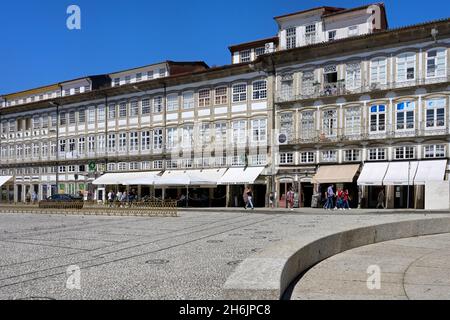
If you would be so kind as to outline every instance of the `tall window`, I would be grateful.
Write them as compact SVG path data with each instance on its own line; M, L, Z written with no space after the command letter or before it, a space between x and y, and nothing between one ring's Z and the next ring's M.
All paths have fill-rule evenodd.
M434 49L427 52L427 78L440 77L445 76L446 74L446 54L447 50L444 48L440 49Z
M375 105L377 106L372 106L370 109L370 131L373 132L384 132L386 129L386 106L384 105Z
M445 116L446 118L446 99L434 99L432 100L426 101L426 127L429 128L445 127L446 123Z
M139 133L137 132L130 132L129 135L129 144L130 148L129 151L135 153L139 151Z
M169 112L178 110L179 106L178 101L178 94L171 94L167 96L167 111Z
M168 149L172 149L176 147L178 145L178 141L177 128L168 128L167 131L167 147Z
M76 121L76 114L74 110L73 110L69 112L69 125L75 125Z
M361 67L360 63L351 63L353 64L348 64L346 68L346 89L353 90L351 89L356 89L361 87Z
M239 120L241 121L234 121L232 124L233 139L233 143L237 143L242 144L246 142L246 122L243 120Z
M396 126L397 130L414 129L415 127L414 121L415 119L415 102L411 102L407 101L409 102L404 102L396 104Z
M88 139L88 154L90 154L90 155L95 153L95 136L89 136Z
M141 134L141 149L144 153L144 151L149 151L151 148L151 135L150 131L142 131Z
M445 158L446 156L446 146L444 145L430 145L424 147L424 156L426 159L437 158Z
M203 89L198 91L200 92L198 93L199 97L198 101L199 107L203 107L210 106L211 102L210 91L210 89Z
M284 99L290 100L293 96L293 78L292 74L286 74L282 76L281 81L281 94Z
M312 111L306 111L301 113L301 132L300 136L305 139L310 139L314 137L315 137L315 129L314 116L314 112Z
M387 82L387 62L386 58L376 58L371 61L370 67L371 73L370 78L371 84L375 85L376 84L386 84Z
M143 99L142 102L142 110L141 108L142 115L149 115L151 112L151 106L150 99Z
M297 41L296 28L294 27L292 28L288 28L286 31L286 47L287 49L291 49L296 47Z
M406 53L399 55L397 58L397 81L402 82L406 81L413 80L415 79L416 59L416 54L414 53Z
M116 152L116 135L114 134L109 134L108 137L108 152L111 153ZM126 133L125 135L125 148L126 146ZM120 137L119 139L119 146L120 144ZM121 133L120 135L122 135Z
M338 79L337 67L335 65L331 65L324 68L324 83L325 85L330 84L336 84Z
M215 89L215 104L217 105L228 104L227 87L223 86L225 87L219 87Z
M132 101L130 104L130 117L138 117L139 115L139 106L138 101Z
M372 148L368 150L368 157L370 161L378 161L387 160L387 149L385 148Z
M323 133L328 137L337 135L337 111L335 110L327 110L323 112Z
M282 113L280 116L280 133L286 134L289 140L290 140L294 138L294 126L293 113Z
M305 28L305 41L306 45L314 44L316 41L316 28L315 24L311 24L313 25L307 25Z
M98 136L97 137L97 154L101 154L105 152L106 148L105 135L100 135Z
M359 107L352 107L345 110L345 131L346 135L357 135L361 133L361 108Z
M161 150L163 145L163 130L161 129L156 129L154 130L153 131L153 150Z
M155 97L153 101L153 112L156 113L161 113L163 110L163 98L160 96L156 97Z
M194 92L186 92L184 93L183 94L183 108L184 110L193 109L194 107Z
M243 63L250 62L251 60L251 51L249 50L244 50L240 52L240 62Z
M223 145L227 143L227 123L225 122L215 123L215 139L216 145Z
M253 82L253 100L257 100L266 99L267 97L267 81L265 80L259 80L261 81L257 81Z
M186 126L182 128L182 146L185 148L191 148L193 144L193 127L191 126Z
M86 111L84 109L80 109L78 112L78 124L85 124L86 122Z
M120 103L119 108L119 117L122 118L126 118L127 116L127 105L124 101L123 103Z
M110 104L108 108L108 119L111 120L115 120L116 118L116 105L114 104Z
M394 149L394 155L396 160L405 160L414 159L415 157L415 149L417 149L413 146L406 146L404 147L398 147Z
M200 128L199 136L201 145L204 147L210 144L211 142L210 125L207 123L203 123Z
M86 145L86 141L85 137L80 137L78 140L78 155L80 156L84 156L85 152Z
M60 124L61 126L65 126L67 122L67 116L66 112L60 112Z
M125 153L127 150L127 134L125 133L119 133L118 151L122 153Z
M302 84L301 89L302 95L308 96L314 94L314 72L312 71L304 71L302 75Z
M267 119L258 119L256 120L252 120L252 142L261 143L263 143L267 142Z
M98 109L98 122L104 122L106 117L106 115L105 106L99 106Z
M232 86L233 96L233 101L234 103L238 102L242 102L247 100L247 85L245 84L236 84Z

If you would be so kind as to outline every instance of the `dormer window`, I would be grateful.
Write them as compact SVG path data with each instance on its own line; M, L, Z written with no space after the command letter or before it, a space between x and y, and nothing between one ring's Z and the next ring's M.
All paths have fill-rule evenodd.
M245 51L241 51L240 54L241 63L243 63L250 62L251 60L251 51L249 50L243 50Z
M359 35L358 34L358 26L350 26L348 29L348 36L350 37Z
M291 49L296 47L297 40L296 35L296 28L294 27L292 28L288 28L286 31L286 47L287 49Z
M313 25L307 25L305 29L305 41L307 45L314 44L316 41L316 28L315 24L311 24Z
M255 56L258 57L261 55L265 54L265 47L258 47L260 48L256 48L255 51Z
M334 31L329 31L328 34L328 41L334 41L336 38L336 34L337 34L336 30L332 30Z

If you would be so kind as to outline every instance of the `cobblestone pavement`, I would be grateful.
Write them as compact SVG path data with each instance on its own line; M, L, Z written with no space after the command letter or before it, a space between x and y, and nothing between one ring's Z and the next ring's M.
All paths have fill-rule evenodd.
M0 214L0 299L222 299L222 285L240 262L265 247L301 233L311 233L318 229L344 225L350 228L378 223L423 218L421 214L364 214L356 215L316 213L304 215L300 214L244 212L200 212L190 211L181 213L179 218L96 217L20 214ZM66 288L67 268L75 264L81 268L81 290L70 290Z
M296 286L292 295L292 300L352 300L356 299L369 300L450 300L450 234L438 235L396 240L363 247L345 252L330 258L319 264L306 273ZM368 274L369 267L375 267L380 273L380 286L376 287L375 282L370 281L368 286L367 282L372 274Z

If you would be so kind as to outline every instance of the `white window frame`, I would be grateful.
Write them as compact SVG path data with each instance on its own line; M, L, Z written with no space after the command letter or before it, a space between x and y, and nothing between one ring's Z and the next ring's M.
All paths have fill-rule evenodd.
M237 83L232 86L232 91L233 93L232 102L235 103L243 102L247 101L247 83Z
M434 48L427 51L426 62L426 78L428 79L442 77L446 77L447 75L447 48ZM430 63L432 60L435 67L433 74L430 73ZM430 57L430 52L436 52L436 56L432 57Z
M408 53L403 53L397 56L396 59L396 81L399 82L404 82L413 81L416 79L417 75L416 60L417 62L416 53L414 52L406 52ZM407 71L411 69L413 69L413 73L414 77L412 78L408 78L409 72Z

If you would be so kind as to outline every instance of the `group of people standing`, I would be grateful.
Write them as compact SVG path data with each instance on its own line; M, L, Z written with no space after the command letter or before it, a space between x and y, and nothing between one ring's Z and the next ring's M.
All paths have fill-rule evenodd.
M326 196L326 200L325 204L323 208L326 210L351 210L350 205L350 200L351 200L348 189L342 190L344 189L338 189L335 194L334 190L333 185L330 185L327 190L325 196Z
M108 194L108 202L110 207L113 207L114 203L118 203L121 205L126 204L124 203L129 203L133 202L137 200L137 195L135 191L133 190L129 192L126 191L122 192L120 191L116 193L115 192L111 190Z

